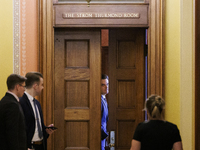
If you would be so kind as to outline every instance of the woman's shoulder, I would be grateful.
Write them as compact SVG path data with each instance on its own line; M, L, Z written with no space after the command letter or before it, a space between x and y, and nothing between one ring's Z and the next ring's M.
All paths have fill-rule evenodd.
M145 127L145 126L149 126L150 121L148 120L144 120L146 121L141 122L138 124L138 128Z
M157 125L155 124L159 125L160 124L161 125L168 126L172 128L177 128L177 125L168 121L162 120L146 120L146 121L139 123L138 126L146 126Z
M172 128L178 128L177 125L171 122L165 121L165 124Z

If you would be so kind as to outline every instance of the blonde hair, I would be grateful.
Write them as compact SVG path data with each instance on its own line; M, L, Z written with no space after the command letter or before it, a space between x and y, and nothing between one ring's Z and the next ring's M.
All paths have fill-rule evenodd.
M147 106L145 106L149 113L152 118L157 119L162 119L163 116L162 115L163 110L165 106L165 102L164 99L157 95L151 95L147 100L145 104Z

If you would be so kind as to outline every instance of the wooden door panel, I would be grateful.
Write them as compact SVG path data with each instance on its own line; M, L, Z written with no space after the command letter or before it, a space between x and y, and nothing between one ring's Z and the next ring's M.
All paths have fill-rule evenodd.
M116 142L117 148L115 149L120 150L127 150L127 149L129 150L130 149L129 144L130 146L130 139L132 139L133 135L133 133L131 132L137 125L134 119L130 119L125 121L126 120L120 119L117 123L117 135L116 133L117 137L116 136L117 140L117 144Z
M66 82L66 97L65 101L66 105L65 107L68 108L88 108L89 110L89 91L88 93L89 89L89 83L84 81L74 82L76 81L69 81L71 82Z
M128 109L125 109L121 108L120 110L119 107L116 111L116 119L119 120L135 120L135 115L136 117L137 113L135 110Z
M76 148L85 149L89 149L90 145L89 147L89 122L87 121L83 122L85 121L67 121L66 124L66 136L67 134L66 143L67 146L65 147L68 149L78 149Z
M109 48L109 75L110 93L108 94L109 112L109 124L108 128L112 131L113 130L117 132L115 136L116 140L115 150L129 150L134 131L138 123L144 121L144 115L142 111L144 104L144 39L144 29L110 29L109 34L110 34L109 43L110 43Z
M122 80L118 80L118 106L116 107L121 108L135 108L136 106L136 89L134 80L130 81Z
M135 46L135 42L134 40L130 41L126 41L120 40L121 41L117 41L117 58L118 58L117 60L118 64L117 64L118 69L127 68L133 68L135 67L136 57L136 51L134 50Z
M100 150L100 106L100 90L101 72L100 37L100 31L97 30L93 31L68 31L59 29L55 31L55 100L54 115L55 125L59 129L55 132L54 145L56 150L62 150L66 149L71 150L77 149L86 150Z
M89 65L89 46L88 48L89 44L89 41L87 40L76 40L78 41L71 40L67 40L65 44L66 46L65 52L66 54L66 67L76 67L74 68L81 67L87 67L88 69ZM83 59L80 59L81 58Z

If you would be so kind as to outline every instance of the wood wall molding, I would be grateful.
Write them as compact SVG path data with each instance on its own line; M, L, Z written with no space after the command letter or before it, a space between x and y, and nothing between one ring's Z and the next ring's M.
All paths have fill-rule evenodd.
M54 122L53 113L53 108L54 92L53 94L54 88L53 90L54 84L54 75L53 77L54 69L54 38L53 17L53 2L50 0L39 0L39 28L39 62L40 66L39 69L42 74L43 74L44 80L44 87L43 92L40 98L40 100L42 107L45 125L48 125ZM53 150L54 145L53 140L54 136L52 134L48 139L48 150Z
M200 142L199 144L200 136L200 127L199 129L200 123L200 101L199 103L200 95L199 93L200 89L200 59L199 61L200 53L200 31L199 26L200 28L200 13L199 8L200 10L200 4L199 0L195 0L195 150L200 150Z
M164 51L164 22L165 0L152 0L154 1L149 1L149 20L148 39L148 95L155 94L162 95L160 96L164 97L164 79L165 75L164 73L165 65L164 60L165 62Z
M40 17L39 26L39 50L40 58L39 62L40 66L40 72L42 72L44 77L44 88L43 93L40 99L42 106L45 124L48 125L54 122L53 114L54 114L53 110L54 106L54 81L54 39L53 16L53 3L56 0L39 0L39 19ZM149 18L148 41L148 95L153 94L158 94L164 97L164 56L164 4L165 0L155 0L151 1L144 1L149 3ZM48 140L48 150L54 150L53 140L54 136L52 134Z

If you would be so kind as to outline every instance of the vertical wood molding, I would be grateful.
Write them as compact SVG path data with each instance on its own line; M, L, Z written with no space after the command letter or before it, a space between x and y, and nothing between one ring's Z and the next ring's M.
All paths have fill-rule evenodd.
M200 4L199 0L195 0L195 150L200 150L200 142L199 144L200 136L200 127L199 129L200 123L200 101L199 103L200 95L199 93L200 89L200 56L200 50L199 52L200 46L200 28L199 30L200 24L200 8Z
M166 0L153 0L155 1L150 1L149 6L149 20L148 39L148 95L155 94L162 95L160 96L164 97L164 22L164 1Z
M51 0L40 0L39 3L39 16L40 20L39 23L39 36L40 42L39 46L40 56L40 71L43 75L44 79L44 86L43 93L41 97L41 103L43 111L44 121L47 126L52 123L54 123L53 113L53 106L54 92L53 94L54 88L53 90L54 84L53 74L54 72L54 39L53 18L53 1ZM51 135L48 139L48 150L53 150L53 135Z

